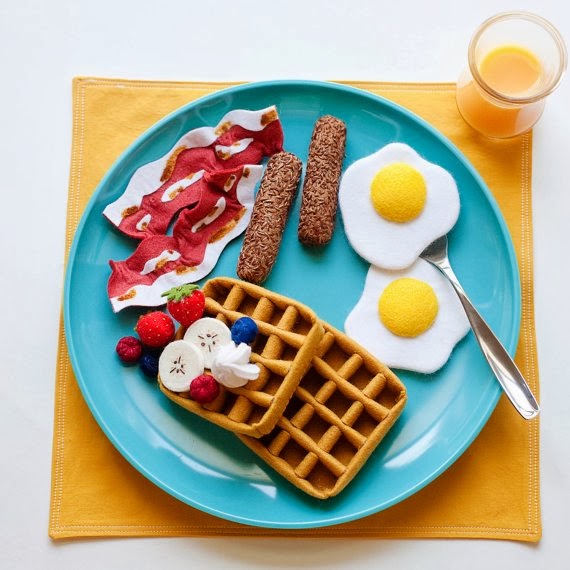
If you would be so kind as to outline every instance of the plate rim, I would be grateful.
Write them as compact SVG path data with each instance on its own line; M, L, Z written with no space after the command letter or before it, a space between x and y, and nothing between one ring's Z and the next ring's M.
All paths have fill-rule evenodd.
M63 310L63 321L68 354L77 383L91 413L111 443L132 466L157 486L186 504L217 517L234 522L257 527L279 529L306 529L323 527L356 520L386 509L416 493L448 469L472 444L496 407L502 392L498 384L483 413L465 438L465 444L461 446L445 461L420 481L395 497L371 508L348 515L317 520L294 522L264 521L224 512L192 500L162 481L140 463L115 435L93 400L80 368L71 332L70 311L70 289L75 259L83 231L94 207L101 189L105 187L108 181L134 151L171 121L211 100L253 89L287 87L325 89L344 92L366 98L376 105L380 103L398 114L403 114L446 147L468 172L482 192L496 219L508 257L508 265L513 287L514 300L513 330L510 341L504 345L511 356L515 353L520 334L522 304L519 266L513 242L504 217L494 196L481 176L461 150L442 133L420 116L401 105L381 95L342 83L300 79L280 79L275 80L241 83L212 92L187 103L172 111L156 122L134 139L115 159L93 191L82 213L74 234L67 256L64 283Z

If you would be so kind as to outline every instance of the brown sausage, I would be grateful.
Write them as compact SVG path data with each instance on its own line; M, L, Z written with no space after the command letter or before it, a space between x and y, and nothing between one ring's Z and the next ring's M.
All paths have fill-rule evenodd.
M250 222L246 230L237 265L237 275L243 280L255 283L261 283L267 278L276 260L289 212L294 199L301 175L302 163L295 155L287 152L283 152L273 155L269 160L256 197Z
M328 115L320 118L315 124L309 148L309 153L303 190L298 231L299 240L303 243L309 245L323 245L329 242L332 237L335 223L338 201L338 192L340 176L345 153L346 135L346 126L344 122L333 116Z

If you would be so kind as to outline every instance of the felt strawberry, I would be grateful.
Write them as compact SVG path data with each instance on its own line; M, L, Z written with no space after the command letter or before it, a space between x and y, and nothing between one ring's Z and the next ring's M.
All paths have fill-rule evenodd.
M202 317L204 311L205 299L203 292L194 284L186 284L181 286L175 287L162 294L162 296L167 298L167 309L174 319L180 323L183 327L188 327Z
M143 315L138 320L135 329L139 336L142 343L148 347L159 348L166 346L173 338L175 333L175 326L170 316L161 311L154 311Z
M201 404L212 402L219 394L220 388L218 382L210 375L206 374L202 374L193 379L190 385L190 395L192 399Z

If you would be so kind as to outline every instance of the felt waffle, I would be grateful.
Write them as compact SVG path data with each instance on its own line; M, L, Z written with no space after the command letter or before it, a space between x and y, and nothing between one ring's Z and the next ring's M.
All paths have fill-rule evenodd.
M270 433L259 439L239 436L243 442L289 481L310 495L323 499L336 495L351 481L392 426L402 411L406 401L406 389L394 373L348 337L324 322L325 332L309 369L302 379L277 425Z
M168 398L188 410L228 430L256 438L268 433L272 430L283 413L298 384L309 368L314 355L324 335L324 328L314 313L304 305L255 285L229 278L216 278L208 281L203 288L206 301L204 316L220 319L229 327L239 318L249 316L256 322L259 331L252 347L251 362L258 364L260 368L259 378L239 388L228 388L220 386L220 395L211 403L202 405L187 397L169 390L159 381L160 389ZM186 331L182 328L177 331L177 337L181 338Z

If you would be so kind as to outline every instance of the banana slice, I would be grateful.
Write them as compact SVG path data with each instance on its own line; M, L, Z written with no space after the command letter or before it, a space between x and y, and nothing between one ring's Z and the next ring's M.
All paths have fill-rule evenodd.
M184 336L184 341L191 343L199 349L204 358L204 366L210 370L214 356L220 347L231 342L231 333L229 328L221 321L217 319L209 317L205 317L194 322L187 330Z
M204 372L204 358L202 352L193 344L184 340L178 340L170 343L164 348L159 359L159 374L160 380L165 387L174 392L184 392L189 390L191 381Z

